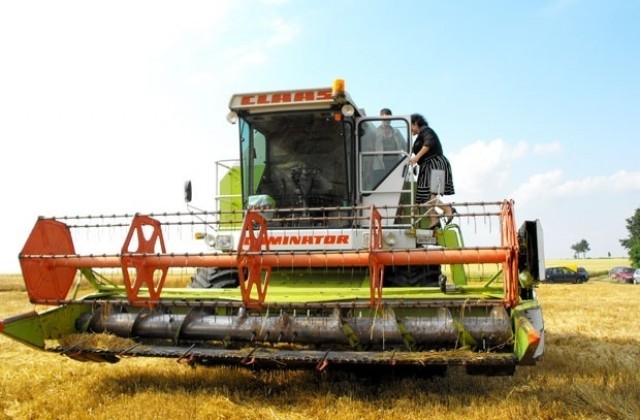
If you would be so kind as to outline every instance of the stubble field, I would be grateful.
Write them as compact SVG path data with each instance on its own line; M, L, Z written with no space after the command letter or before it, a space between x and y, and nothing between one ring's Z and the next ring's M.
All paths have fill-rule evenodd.
M330 371L325 376L306 371L258 372L233 368L192 368L171 360L145 359L124 359L114 365L77 362L58 355L35 351L0 335L0 417L8 419L101 419L125 418L148 419L408 419L421 418L440 419L463 418L488 419L640 419L640 336L638 329L640 286L611 283L603 274L611 266L629 262L608 260L580 260L576 263L599 275L583 285L542 284L537 291L544 310L546 333L546 352L543 360L533 367L519 367L513 377L469 377L460 368L451 368L444 377L357 376L349 373ZM0 276L0 318L31 310L19 276Z

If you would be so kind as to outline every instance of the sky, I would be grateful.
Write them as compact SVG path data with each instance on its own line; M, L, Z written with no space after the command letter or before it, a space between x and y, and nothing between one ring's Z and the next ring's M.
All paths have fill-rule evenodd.
M194 183L194 204L213 210L215 185L214 161L238 157L237 128L226 121L230 96L234 93L331 86L333 79L342 78L357 106L374 116L382 106L391 108L396 116L422 112L440 138L453 167L456 194L448 198L455 202L514 199L516 220L541 220L547 258L573 258L572 246L585 238L591 247L586 257L628 256L618 240L628 238L627 221L640 206L640 168L637 157L640 134L640 3L634 0L438 1L303 0L129 1L94 2L61 0L0 2L0 272L19 273L18 256L38 216L61 216L186 211L182 190L186 179Z

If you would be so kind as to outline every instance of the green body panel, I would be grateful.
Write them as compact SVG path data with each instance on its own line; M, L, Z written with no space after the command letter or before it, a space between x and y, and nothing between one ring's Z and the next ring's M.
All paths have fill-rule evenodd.
M456 225L448 225L436 235L438 244L446 248L459 248L462 244L462 234ZM453 283L457 286L467 285L467 280L463 264L451 264L450 267Z
M324 302L341 302L357 300L365 301L370 299L370 287L344 287L340 286L332 287L327 285L309 286L280 286L269 284L265 303L301 303ZM458 289L453 293L442 293L438 288L428 287L400 288L385 288L382 295L384 299L448 300L455 301L462 299L498 299L502 297L499 290L487 290L479 286L477 287L466 287ZM242 300L240 289L205 289L163 288L163 299L167 299L221 301L225 300L238 301ZM126 292L124 288L118 288L112 297L126 299ZM149 295L142 289L139 294L142 299Z
M309 269L272 270L267 288L266 303L342 302L356 300L370 300L371 294L367 271L362 269L347 270ZM503 299L503 290L501 285L487 286L480 282L466 283L466 278L464 284L456 286L455 290L444 293L437 287L383 287L382 295L384 299L413 300L437 300L486 299ZM162 293L163 299L200 300L216 301L221 300L242 301L241 288L206 289L188 288L174 288L164 287ZM101 285L99 291L114 298L126 299L125 286ZM148 296L143 287L140 292L140 298Z
M91 311L91 305L74 304L57 307L39 314L32 312L12 318L4 320L3 334L27 345L41 349L45 348L45 340L50 339L58 339L64 336L77 332L76 325L77 318L83 313Z
M522 364L528 364L532 361L534 352L536 351L537 345L532 346L529 339L529 335L531 332L536 330L523 312L529 310L539 309L539 304L535 301L525 301L519 305L513 310L512 315L513 323L515 331L514 334L514 352L519 362L528 362Z
M518 360L520 361L524 359L530 351L530 347L528 339L528 328L524 328L528 325L530 327L529 321L519 316L516 320L516 328L515 335L514 352Z
M241 184L241 166L235 166L230 168L222 179L219 184L219 200L218 207L221 213L221 222L220 226L241 226L243 221L243 206ZM262 178L265 169L265 165L256 165L254 168L254 185L257 185Z
M218 207L221 212L221 222L220 226L241 226L243 221L243 208L241 194L241 167L235 166L228 171L219 183L220 195Z

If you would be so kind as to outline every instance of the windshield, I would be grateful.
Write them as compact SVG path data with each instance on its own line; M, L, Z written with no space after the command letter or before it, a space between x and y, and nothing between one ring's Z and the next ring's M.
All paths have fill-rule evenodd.
M343 134L343 122L334 120L332 113L324 111L299 113L258 114L246 116L241 122L243 181L243 199L245 207L253 205L250 200L263 201L276 208L311 207L332 207L345 205L349 199L349 182L347 166L350 159L352 140L348 130Z

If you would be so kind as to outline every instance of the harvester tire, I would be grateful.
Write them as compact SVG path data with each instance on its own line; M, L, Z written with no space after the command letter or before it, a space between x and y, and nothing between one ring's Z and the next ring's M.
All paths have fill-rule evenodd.
M237 270L233 269L202 268L198 268L195 275L191 276L192 282L189 287L192 288L235 288L239 286L239 282Z
M387 287L418 287L439 286L440 277L442 273L440 265L426 265L421 267L403 266L390 266L385 268L384 277L385 275L384 286Z

